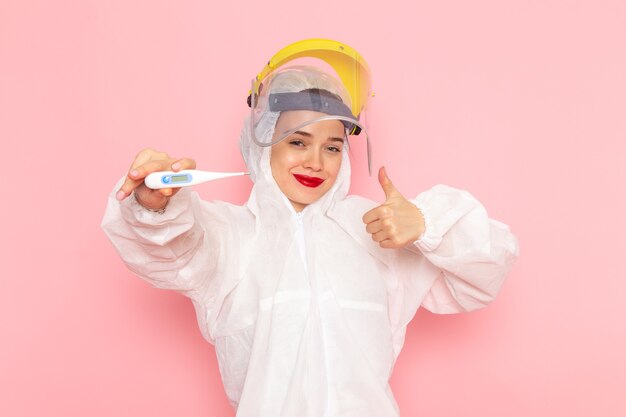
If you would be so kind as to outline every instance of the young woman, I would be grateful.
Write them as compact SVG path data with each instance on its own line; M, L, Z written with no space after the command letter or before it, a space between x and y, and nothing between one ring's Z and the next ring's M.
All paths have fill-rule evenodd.
M253 112L244 123L239 144L254 184L247 204L239 206L217 201L205 202L188 189L149 190L142 181L150 172L195 168L194 159L180 159L149 149L140 152L110 197L102 226L130 270L157 287L178 290L192 300L204 338L215 346L225 390L239 417L272 417L333 416L388 417L400 415L388 382L404 341L406 327L420 306L438 314L470 311L487 305L496 295L517 253L517 242L506 225L489 218L483 206L467 192L439 184L409 201L398 191L381 168L378 177L387 197L382 206L359 196L347 196L350 177L347 132L354 132L358 119L345 116L350 96L316 68L298 67L282 70L263 89L269 104L257 107L252 96Z

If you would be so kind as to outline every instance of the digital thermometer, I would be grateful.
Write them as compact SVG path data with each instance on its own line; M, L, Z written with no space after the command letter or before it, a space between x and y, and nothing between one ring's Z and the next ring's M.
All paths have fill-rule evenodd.
M247 172L224 173L220 172L212 172L196 170L182 170L178 172L168 171L161 171L152 173L147 176L144 181L147 187L152 189L175 188L186 186L190 186L218 179L230 177L248 175Z

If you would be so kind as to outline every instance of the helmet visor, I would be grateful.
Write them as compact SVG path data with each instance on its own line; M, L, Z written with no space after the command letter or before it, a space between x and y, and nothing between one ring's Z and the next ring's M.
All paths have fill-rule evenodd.
M352 136L364 137L367 143L369 167L371 162L369 139L365 122L365 105L360 106L358 114L355 113L351 98L337 76L332 73L332 69L301 65L282 68L271 73L262 80L253 80L249 103L251 110L251 130L254 142L260 146L272 146L311 124L331 120L337 120L343 125L345 138ZM272 134L257 128L262 124L263 118L273 114L281 115L281 123L277 123ZM297 117L282 117L285 112L298 112ZM354 78L359 76L356 64Z

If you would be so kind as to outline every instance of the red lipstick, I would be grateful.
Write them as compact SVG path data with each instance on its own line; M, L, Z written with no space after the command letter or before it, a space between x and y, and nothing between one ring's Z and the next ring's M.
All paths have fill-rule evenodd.
M305 186L314 188L319 186L320 185L324 182L324 180L320 178L307 176L305 175L293 174L293 175L298 182Z

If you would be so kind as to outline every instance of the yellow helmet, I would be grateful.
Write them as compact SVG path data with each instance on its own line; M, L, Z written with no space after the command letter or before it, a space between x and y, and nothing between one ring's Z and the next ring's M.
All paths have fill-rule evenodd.
M356 50L345 44L333 40L316 38L295 42L283 48L270 59L266 65L256 77L253 86L254 93L258 94L261 81L277 69L295 59L308 57L321 59L333 68L341 80L351 99L351 109L354 116L358 117L367 104L368 98L372 95L371 88L371 78L369 66L365 60Z
M371 151L369 137L366 126L366 105L371 94L371 79L369 67L365 60L356 50L342 43L326 39L309 39L293 43L283 48L271 58L263 69L252 80L248 103L251 109L250 121L252 137L255 143L260 146L272 146L307 125L324 120L337 120L344 124L346 131L346 140L349 135L365 136L368 160L368 169L371 176ZM307 116L295 125L282 125L280 131L275 130L271 136L257 135L257 126L270 114L290 110L309 110Z

